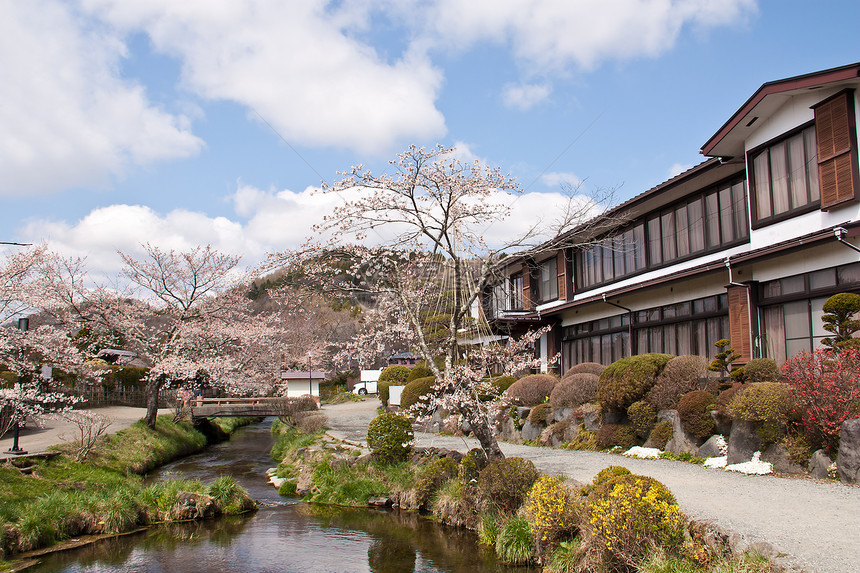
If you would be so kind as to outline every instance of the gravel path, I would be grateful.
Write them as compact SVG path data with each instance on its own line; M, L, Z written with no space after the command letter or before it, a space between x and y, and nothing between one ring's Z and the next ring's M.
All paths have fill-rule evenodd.
M749 476L737 473L706 469L697 465L666 460L638 460L610 454L561 450L500 443L505 456L517 456L530 459L544 472L564 475L584 483L590 482L598 471L609 465L624 465L634 473L651 476L667 485L676 497L683 511L691 518L709 521L741 535L747 543L767 542L791 557L788 562L807 571L823 573L855 573L860 571L860 488L832 482L765 476ZM361 402L325 406L333 436L356 442L364 442L368 422L377 414L378 400L370 398ZM478 445L475 440L421 433L416 433L417 446L434 446L464 451Z

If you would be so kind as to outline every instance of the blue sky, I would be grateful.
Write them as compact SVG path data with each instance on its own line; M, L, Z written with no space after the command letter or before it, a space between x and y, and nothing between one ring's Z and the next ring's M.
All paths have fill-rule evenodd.
M0 67L6 79L0 83L0 240L43 242L68 255L87 256L92 269L109 274L119 267L116 249L134 252L142 241L176 249L208 243L255 263L268 252L297 246L332 201L310 193L322 180L335 181L338 171L362 162L377 171L409 144L456 146L463 158L478 158L515 176L528 195L515 203L513 219L493 232L509 233L548 213L559 200L559 181L583 181L582 190L615 188L620 202L703 160L697 150L763 82L860 61L860 4L854 0L613 0L491 0L342 0L338 2L259 0L77 0L0 0Z

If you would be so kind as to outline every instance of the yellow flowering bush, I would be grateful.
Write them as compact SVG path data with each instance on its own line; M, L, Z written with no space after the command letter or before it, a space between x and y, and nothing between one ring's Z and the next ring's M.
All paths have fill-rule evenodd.
M534 484L528 493L524 507L524 513L532 529L539 541L551 541L574 532L577 528L579 507L570 490L563 485L561 478L543 475Z
M633 566L655 548L660 547L668 551L679 550L684 542L684 519L674 497L665 485L652 478L630 474L618 476L594 488L588 504L588 525L591 533L603 547L608 561L622 565Z

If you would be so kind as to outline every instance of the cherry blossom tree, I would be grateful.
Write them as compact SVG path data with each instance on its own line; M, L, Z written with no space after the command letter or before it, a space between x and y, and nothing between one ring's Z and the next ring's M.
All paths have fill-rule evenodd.
M472 310L486 290L501 279L505 253L517 252L529 256L587 241L616 222L594 216L611 197L610 193L585 198L574 194L551 222L537 221L526 232L501 244L489 245L483 238L489 225L502 224L511 212L510 203L521 191L513 178L478 162L464 163L458 159L454 150L439 146L429 150L412 146L390 163L391 174L375 175L361 165L344 174L342 180L321 190L326 193L339 193L345 199L316 231L333 239L313 242L298 251L270 255L270 264L302 269L312 285L321 285L333 292L363 292L376 304L367 312L377 314L355 340L359 347L350 350L368 352L397 342L410 345L424 357L452 407L456 401L490 457L501 455L474 393L474 370L467 372L455 366L460 355L460 340L466 328L483 327L483 333L490 333L486 325L476 324ZM344 236L352 236L356 242L345 245ZM445 358L439 366L434 359L437 355ZM575 235L568 232L575 227L580 231Z

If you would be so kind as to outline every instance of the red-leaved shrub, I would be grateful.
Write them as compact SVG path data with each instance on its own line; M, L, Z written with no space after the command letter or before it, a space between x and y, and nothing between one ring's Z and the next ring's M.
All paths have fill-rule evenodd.
M550 402L553 409L568 408L576 407L594 400L596 396L599 378L597 375L588 373L578 373L580 374L565 375L559 383L555 385L550 395Z
M600 375L606 367L600 363L592 362L585 362L573 366L567 370L562 378L563 379L573 375L585 373L600 376Z
M834 354L831 350L818 350L813 353L802 352L785 363L782 369L786 384L794 390L793 396L801 411L801 420L806 431L813 440L821 444L831 452L838 450L839 436L843 422L857 415L860 402L860 350L849 348Z

